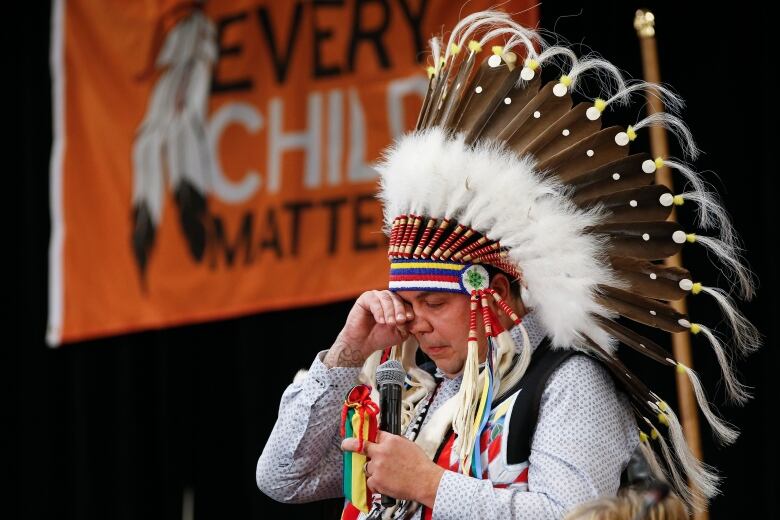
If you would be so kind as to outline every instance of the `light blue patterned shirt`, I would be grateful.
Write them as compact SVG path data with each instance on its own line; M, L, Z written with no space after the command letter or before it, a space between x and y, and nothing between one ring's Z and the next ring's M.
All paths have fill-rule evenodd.
M583 502L602 496L614 496L619 486L620 476L639 441L636 425L627 397L617 391L607 370L596 361L584 356L573 356L564 362L552 374L542 395L529 461L528 490L494 488L490 482L445 470L438 488L433 511L433 519L477 519L492 518L538 520L562 518L567 510ZM340 448L339 419L344 396L358 381L359 368L347 367L327 368L322 361L326 350L315 357L307 376L287 387L281 399L279 416L257 464L256 479L258 487L270 497L281 502L298 503L342 496L342 452ZM457 394L462 376L443 379L425 420L424 424L445 401ZM532 312L522 318L534 350L546 334ZM517 345L523 345L519 328L510 330ZM412 518L421 518L419 509Z

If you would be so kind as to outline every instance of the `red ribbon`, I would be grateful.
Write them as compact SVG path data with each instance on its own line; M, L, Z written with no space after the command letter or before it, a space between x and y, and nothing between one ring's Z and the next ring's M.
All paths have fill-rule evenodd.
M354 408L360 419L357 435L358 441L358 452L362 452L363 448L363 441L362 434L366 417L376 418L380 411L378 406L370 397L372 387L362 384L354 387L348 393L344 405L342 409L340 434L343 438L347 432L345 426L349 409ZM373 443L376 439L376 428L369 428L369 436L368 440Z

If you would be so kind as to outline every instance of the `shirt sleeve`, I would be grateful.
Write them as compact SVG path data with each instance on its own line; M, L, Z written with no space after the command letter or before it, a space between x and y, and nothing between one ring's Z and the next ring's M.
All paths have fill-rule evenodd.
M270 497L280 502L299 503L343 496L342 485L343 460L340 445L339 424L342 406L347 392L358 383L359 367L338 367L328 368L322 361L326 351L321 351L315 358L308 373L300 380L289 385L282 396L277 420L257 463L256 480L258 488Z
M541 398L539 418L533 438L529 460L528 489L494 488L491 482L448 471L444 473L438 488L433 510L433 519L467 519L498 518L538 520L562 518L565 512L578 504L604 495L613 496L617 493L621 475L639 441L637 429L627 397L617 391L609 374L598 362L584 356L574 356L562 364L551 376Z

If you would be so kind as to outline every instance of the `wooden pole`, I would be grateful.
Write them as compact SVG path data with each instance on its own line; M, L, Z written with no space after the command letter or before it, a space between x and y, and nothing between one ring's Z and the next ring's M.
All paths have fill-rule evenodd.
M683 431L687 442L695 456L701 460L702 456L698 410L692 387L686 375L675 371L678 396L678 403ZM647 82L660 83L660 70L655 35L655 20L653 12L641 9L636 12L634 24L639 40L643 66L643 74ZM674 358L688 367L693 367L689 331L671 334ZM650 127L651 154L655 157L669 157L667 134L663 127ZM672 174L668 167L662 167L656 171L656 183L665 185L674 193ZM648 105L648 114L665 111L660 97L648 93L646 96ZM663 261L666 266L682 267L681 254L679 253ZM682 299L670 302L676 311L687 314L686 300ZM695 520L706 520L710 517L705 510L694 514ZM676 222L676 211L673 206L669 219Z

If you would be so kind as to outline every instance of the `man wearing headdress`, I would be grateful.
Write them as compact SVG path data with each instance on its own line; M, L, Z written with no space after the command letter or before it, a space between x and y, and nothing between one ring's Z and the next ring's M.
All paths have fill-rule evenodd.
M500 414L494 415L489 444L485 446L488 479L463 475L439 454L439 464L432 462L420 447L406 437L380 433L376 444L368 443L364 449L370 460L366 467L369 487L377 492L416 502L431 510L434 518L561 518L566 510L586 500L617 493L621 474L638 442L637 429L626 398L618 393L606 369L587 356L571 356L552 372L542 394L535 431L528 460L509 464L502 432L513 415L505 400ZM439 291L385 291L364 292L356 301L339 336L329 350L318 353L305 377L287 388L280 403L280 415L258 463L257 480L260 489L275 500L297 503L342 496L342 449L356 449L355 438L342 442L338 435L338 422L345 395L358 381L361 368L371 353L413 337L419 342L420 349L434 362L437 386L422 429L447 400L457 398L467 354L469 296ZM512 283L506 274L496 270L489 285L520 315L533 349L538 348L546 336L543 328L521 301L519 283ZM521 349L523 344L521 331L505 316L501 315L502 326L508 329ZM487 349L486 337L480 338L480 359L484 362Z
M615 66L597 57L578 58L568 47L548 46L536 32L516 24L504 13L488 11L469 15L455 26L445 46L433 39L429 86L415 130L398 139L377 164L390 263L389 290L365 292L357 299L332 347L316 355L307 374L284 391L279 417L257 464L257 484L264 493L281 502L302 502L342 496L343 451L360 451L368 458L362 470L370 490L399 499L397 506L385 512L346 504L342 519L384 514L383 518L562 518L566 510L585 501L617 494L623 470L638 447L656 478L668 478L671 489L690 506L700 506L717 493L718 476L691 454L674 410L621 362L616 353L618 342L688 377L703 415L723 444L735 441L737 433L712 411L697 375L631 323L670 332L703 333L717 356L730 399L743 403L749 396L734 374L726 349L707 326L693 322L669 303L702 292L716 299L733 331L735 348L744 355L758 347L760 336L724 291L694 282L688 270L655 262L676 255L685 244L698 244L713 254L744 298L752 297L754 284L738 253L738 240L720 203L693 168L682 161L629 152L629 146L648 125L672 128L691 158L698 152L683 121L673 114L655 113L629 126L601 128L601 114L613 103L629 100L632 93L651 88L676 111L683 102L663 86L625 80ZM401 363L406 371L400 436L379 432L374 442L341 439L339 418L348 391L360 382L375 386L374 369L388 357ZM719 239L688 232L668 218L673 207L687 200L697 204L700 227L718 229ZM587 70L613 81L599 81L602 97L574 104L573 95ZM688 180L693 190L675 196L667 186L653 184L656 169L670 167ZM543 70L559 71L559 57L565 57L566 72L543 84ZM420 349L432 363L416 365ZM503 37L503 45L487 45Z

